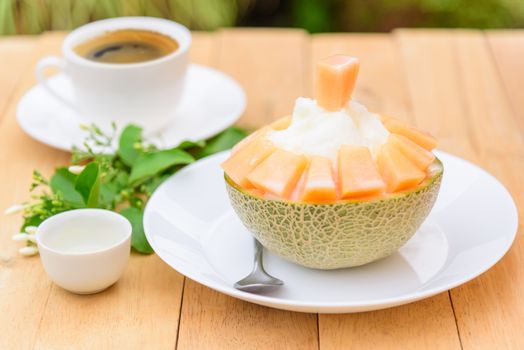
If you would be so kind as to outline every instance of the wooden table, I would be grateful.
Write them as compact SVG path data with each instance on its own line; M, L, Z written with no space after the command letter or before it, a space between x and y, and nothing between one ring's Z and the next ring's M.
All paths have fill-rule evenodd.
M492 269L465 285L422 301L391 309L358 314L332 315L294 313L267 308L234 299L216 292L183 277L154 255L146 256L133 255L123 278L106 292L90 296L73 295L53 285L44 272L38 258L22 258L17 253L19 245L9 240L20 224L20 217L2 217L0 223L0 349L149 349L257 349L369 349L388 348L411 349L481 349L524 348L524 241L519 234L509 253ZM191 61L219 68L234 77L245 87L248 97L248 108L238 125L257 127L291 111L295 97L311 94L313 63L320 58L340 51L361 57L362 65L356 97L374 110L396 115L432 132L440 139L441 148L484 166L509 188L520 208L524 207L524 31L422 30L399 30L389 34L325 34L310 36L303 31L291 29L233 29L210 33L194 33ZM48 175L56 165L67 163L69 155L38 143L24 134L14 121L17 101L35 82L33 70L38 59L47 54L57 54L64 34L56 33L33 37L0 38L0 209L27 199L32 168L38 168Z

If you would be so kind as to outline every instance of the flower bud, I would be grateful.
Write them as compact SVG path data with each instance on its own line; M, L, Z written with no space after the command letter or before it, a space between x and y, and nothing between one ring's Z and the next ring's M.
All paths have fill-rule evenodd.
M12 236L12 240L15 241L28 241L30 237L30 235L26 233L17 233Z
M68 167L69 172L77 175L81 173L84 170L85 166L75 165Z
M10 215L18 213L24 210L25 208L25 206L20 204L15 204L5 210L4 213L6 215Z
M25 228L25 232L31 235L32 235L36 234L38 227L36 226L28 226Z
M27 246L19 249L19 253L24 256L32 256L38 254L38 250L37 247L33 246Z

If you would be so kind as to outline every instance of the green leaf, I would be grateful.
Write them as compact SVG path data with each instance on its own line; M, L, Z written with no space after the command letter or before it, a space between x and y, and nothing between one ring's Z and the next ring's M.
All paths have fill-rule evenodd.
M138 158L131 170L131 173L129 179L129 183L135 185L144 181L175 165L183 165L192 163L194 159L191 155L184 151L177 148L164 150L145 154Z
M75 207L81 208L85 206L85 204L81 194L75 189L75 182L78 176L68 171L68 167L60 167L55 170L55 172L50 181L50 185L53 192L60 195L65 202Z
M144 254L149 254L153 253L153 249L148 242L144 232L143 225L143 213L140 209L133 207L124 208L120 213L129 220L132 226L132 231L131 244L133 248L138 252Z
M100 185L99 206L105 209L113 210L115 206L115 202L118 194L119 194L119 189L117 185L113 182L105 183Z
M186 140L186 141L181 142L176 148L184 150L194 148L201 148L205 147L206 143L206 141L205 140L195 141L190 141Z
M21 228L20 232L24 232L26 227L31 226L38 226L49 216L44 216L40 214L36 214L26 217L24 217L24 221Z
M168 173L160 176L154 177L143 183L146 195L151 196L154 191L168 178L173 174Z
M128 180L129 176L127 172L123 170L118 172L114 177L109 180L105 182L101 179L100 189L99 206L106 209L114 210L120 199L119 195L121 191L125 189L128 184Z
M198 159L232 148L234 145L247 136L247 133L241 129L235 127L231 127L214 137L208 140L205 147L203 147L201 151L197 153L196 158Z
M75 182L75 190L80 193L87 207L94 208L98 206L99 200L100 183L99 176L99 168L97 162L92 162L87 165L84 169L78 176Z
M122 132L119 140L119 144L118 153L125 164L132 167L141 154L141 152L135 148L135 144L141 142L141 136L142 130L140 127L133 125L128 125Z

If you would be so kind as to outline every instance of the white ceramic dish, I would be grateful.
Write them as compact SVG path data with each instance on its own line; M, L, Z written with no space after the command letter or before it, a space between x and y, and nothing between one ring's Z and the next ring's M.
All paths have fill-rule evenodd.
M312 270L296 265L265 251L265 265L269 273L285 281L285 286L269 294L259 295L243 292L233 288L233 283L248 274L252 266L253 248L252 239L230 206L219 164L227 157L227 153L217 154L187 167L166 181L153 195L146 208L144 222L147 238L158 255L177 271L198 282L228 295L259 304L282 309L305 312L342 313L366 311L396 306L425 298L465 283L487 270L503 257L515 238L518 222L517 210L509 193L493 176L475 165L449 154L437 152L444 164L445 172L440 194L434 209L414 237L396 253L385 259L360 267L329 271Z
M198 140L213 136L234 123L244 112L246 101L245 93L239 84L230 77L220 71L200 65L192 64L188 69L185 88L180 103L170 124L160 132L156 134L148 135L147 139L161 148L166 148L175 146L183 140ZM86 134L79 126L83 123L89 125L89 121L83 120L78 113L66 107L52 97L40 85L36 85L23 96L18 105L17 112L17 119L20 126L29 136L43 143L55 148L70 151L74 145L81 146ZM68 78L62 74L58 74L48 80L51 88L61 92L67 98L72 98L71 84Z
M49 218L39 225L36 236L41 259L45 270L51 279L58 285L65 289L78 294L90 294L99 292L109 287L119 279L127 265L130 253L131 235L132 228L130 223L125 217L112 211L99 209L79 209L58 214Z

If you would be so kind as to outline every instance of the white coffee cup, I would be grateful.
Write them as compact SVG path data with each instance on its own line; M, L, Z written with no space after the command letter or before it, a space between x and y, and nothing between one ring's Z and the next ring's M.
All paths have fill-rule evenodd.
M105 130L114 122L120 127L133 123L142 126L146 132L156 132L172 121L174 112L181 97L188 63L188 52L191 42L191 34L187 28L175 22L163 19L148 17L123 17L94 22L83 26L71 32L65 39L62 46L62 58L51 56L45 57L37 64L36 73L39 83L55 98L75 111L87 122L94 123ZM95 62L78 55L73 49L79 44L108 32L123 29L134 29L154 31L168 36L176 40L180 46L173 53L157 59L138 63L116 64ZM71 81L74 99L68 99L50 86L44 75L44 69L52 66L58 67Z

